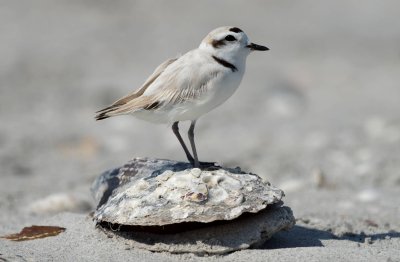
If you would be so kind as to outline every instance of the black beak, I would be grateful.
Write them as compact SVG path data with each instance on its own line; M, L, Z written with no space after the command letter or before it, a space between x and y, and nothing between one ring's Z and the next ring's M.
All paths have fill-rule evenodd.
M248 48L252 50L252 51L256 50L254 51L266 51L270 49L264 46L260 45L259 45L252 43L250 43L250 44L246 46Z

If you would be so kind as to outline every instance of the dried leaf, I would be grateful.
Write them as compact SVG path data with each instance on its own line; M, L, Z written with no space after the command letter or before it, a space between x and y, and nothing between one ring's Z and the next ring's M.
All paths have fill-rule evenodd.
M55 236L62 232L63 232L67 229L66 228L54 226L39 226L33 225L30 227L24 227L19 233L7 235L5 236L1 236L1 238L3 238L14 241L22 241L31 240L48 237L53 236Z

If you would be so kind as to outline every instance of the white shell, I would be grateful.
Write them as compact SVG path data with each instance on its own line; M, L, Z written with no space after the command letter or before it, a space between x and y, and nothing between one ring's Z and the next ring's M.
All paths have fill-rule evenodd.
M159 226L187 222L210 222L218 220L233 220L245 212L255 213L265 208L269 205L280 202L284 194L281 190L263 182L258 175L244 173L238 169L228 169L222 168L208 171L192 168L190 164L168 160L145 158L137 158L122 167L103 173L93 184L92 191L95 198L99 203L94 215L95 220L99 222L109 222L114 224L146 226Z

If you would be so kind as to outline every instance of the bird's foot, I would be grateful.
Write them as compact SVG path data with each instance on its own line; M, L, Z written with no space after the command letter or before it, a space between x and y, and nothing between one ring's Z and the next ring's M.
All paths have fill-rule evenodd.
M191 161L192 166L195 168L199 168L203 170L217 170L221 168L221 167L218 163L214 162L199 162L196 166L194 161Z

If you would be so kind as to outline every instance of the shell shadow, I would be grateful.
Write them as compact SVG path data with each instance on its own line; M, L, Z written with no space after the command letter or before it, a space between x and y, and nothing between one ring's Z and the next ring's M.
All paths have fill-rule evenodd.
M324 246L320 240L344 240L356 242L361 243L365 243L367 238L371 241L381 240L389 238L400 238L400 232L394 231L390 231L386 233L366 234L362 232L358 234L352 233L347 233L339 237L328 231L320 230L296 225L289 231L283 231L279 232L273 236L261 246L257 249L277 249L286 248L309 247L320 247Z

